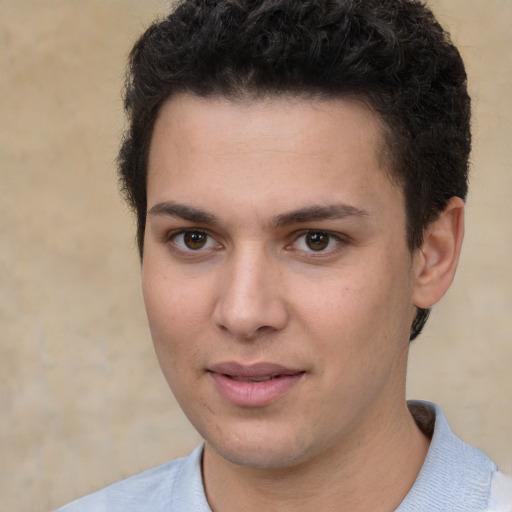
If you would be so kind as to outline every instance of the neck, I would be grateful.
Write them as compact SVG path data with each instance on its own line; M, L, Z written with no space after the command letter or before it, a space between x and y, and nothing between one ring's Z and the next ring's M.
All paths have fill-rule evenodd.
M429 446L429 441L416 425L403 400L397 410L387 411L385 415L377 415L370 421L365 422L370 428L355 428L353 436L344 437L343 442L326 453L321 453L306 462L285 468L252 468L237 466L222 458L207 443L202 464L207 497L213 512L232 512L242 510L246 512L300 512L315 509L327 512L366 512L377 510L392 511L397 508L412 486L421 468Z

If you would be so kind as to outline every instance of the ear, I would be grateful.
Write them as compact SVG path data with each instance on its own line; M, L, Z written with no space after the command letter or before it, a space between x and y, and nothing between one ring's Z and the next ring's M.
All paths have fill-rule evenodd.
M457 197L452 197L445 208L440 214L437 219L430 224L424 234L424 238L421 248L417 250L414 259L414 270L416 277L413 297L415 306L422 308L429 308L439 301L449 288L453 280L459 259L464 233L464 201Z

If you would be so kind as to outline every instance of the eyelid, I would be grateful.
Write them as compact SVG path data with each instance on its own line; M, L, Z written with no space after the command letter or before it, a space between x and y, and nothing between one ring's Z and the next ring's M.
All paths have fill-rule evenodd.
M181 253L194 255L194 253L198 255L212 249L219 249L223 246L218 242L217 237L213 236L207 229L194 227L184 228L173 230L165 234L165 242L173 245L171 245L172 250L181 252ZM176 237L187 234L188 233L201 233L207 236L206 244L210 246L195 249L188 248L180 245L175 242ZM215 244L212 248L211 244Z
M285 250L294 251L302 253L309 258L325 257L329 255L333 255L338 249L351 243L350 237L342 233L330 231L326 229L310 228L306 229L302 229L291 234L291 241L286 245ZM192 257L198 257L209 251L222 249L225 245L219 241L219 237L215 234L212 234L209 229L198 227L187 227L168 231L165 235L164 241L170 248L173 252ZM303 249L296 247L298 241L301 238L313 233L320 233L329 237L329 244L335 242L334 247L324 249L315 251L314 249ZM181 235L194 232L203 233L208 237L207 246L196 249L188 248L175 242L175 238Z
M286 247L292 250L300 251L308 255L308 257L320 257L332 254L334 252L341 246L347 245L350 241L349 237L340 233L334 232L324 229L315 229L312 228L306 229L294 233L292 242ZM336 242L334 247L316 251L312 249L302 249L295 247L299 239L308 235L308 234L320 233L328 236L332 240Z

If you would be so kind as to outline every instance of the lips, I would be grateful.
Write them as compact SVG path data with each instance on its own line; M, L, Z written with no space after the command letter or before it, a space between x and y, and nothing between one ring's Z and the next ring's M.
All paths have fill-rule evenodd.
M257 377L250 377L248 378L244 377L230 376L233 380L241 382L262 382L281 377L280 376L279 374L277 375Z
M217 390L223 399L238 407L261 407L271 404L286 394L301 381L305 373L304 371L271 363L262 363L251 365L244 365L234 362L227 362L214 365L208 369Z

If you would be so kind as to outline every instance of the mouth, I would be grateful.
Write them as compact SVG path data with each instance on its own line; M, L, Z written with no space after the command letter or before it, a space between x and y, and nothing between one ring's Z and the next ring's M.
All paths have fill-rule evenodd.
M240 382L264 382L269 380L306 373L302 370L283 366L278 364L270 363L259 363L250 365L246 365L235 362L224 362L212 366L208 371L215 373Z
M281 397L290 392L302 379L306 372L300 369L290 368L271 363L261 363L253 365L244 365L234 362L225 362L213 366L207 370L214 382L216 389L222 398L231 404L240 407L261 407L277 401Z
M227 377L239 382L251 382L255 383L259 382L263 382L274 379L279 378L280 378L281 374L275 375L271 375L259 377L255 377L249 378L244 377L232 376L224 374Z

